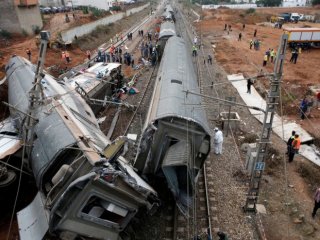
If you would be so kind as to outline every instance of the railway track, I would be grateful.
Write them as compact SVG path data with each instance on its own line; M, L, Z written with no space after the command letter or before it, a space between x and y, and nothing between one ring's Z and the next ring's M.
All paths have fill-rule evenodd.
M212 236L212 218L217 219L212 216L211 212L215 209L213 206L215 199L214 197L213 184L210 173L207 172L210 170L210 163L205 163L199 175L197 183L196 191L194 194L192 209L188 217L183 216L176 207L172 205L168 207L166 214L166 227L165 240L192 239L204 239L204 237ZM176 26L179 33L185 40L190 50L190 57L191 55L191 50L194 30L193 32L183 15L181 8L177 17ZM205 73L201 66L199 57L197 57L192 59L197 71L199 88L201 93L203 93L203 74ZM203 98L205 105L209 104Z
M150 75L147 77L147 81L146 86L143 92L140 96L141 96L139 100L135 110L133 113L133 114L128 123L128 125L124 132L124 135L126 135L129 131L132 126L131 126L137 116L137 113L142 112L143 112L142 107L146 107L148 100L150 100L152 93L153 86L154 80L156 76L155 73L157 72L158 66L159 65L157 65L153 67L152 66Z

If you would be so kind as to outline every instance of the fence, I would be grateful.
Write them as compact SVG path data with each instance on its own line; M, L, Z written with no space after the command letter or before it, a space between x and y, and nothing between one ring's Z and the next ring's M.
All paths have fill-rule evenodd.
M144 5L139 7L130 9L125 12L118 13L98 20L90 23L75 27L71 29L61 32L61 37L64 42L69 43L67 42L72 42L75 38L75 36L80 37L87 34L91 33L94 30L99 26L103 25L107 25L111 23L113 23L125 17L137 12L141 11L150 5L150 3L148 3Z

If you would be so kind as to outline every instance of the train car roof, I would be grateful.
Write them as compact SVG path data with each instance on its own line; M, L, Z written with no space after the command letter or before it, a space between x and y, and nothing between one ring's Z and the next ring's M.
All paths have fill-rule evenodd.
M172 36L176 36L176 31L174 23L170 22L163 22L161 25L160 29L159 38L160 40L163 37Z
M165 11L174 12L172 6L168 4L167 6L166 4Z
M168 41L165 48L158 76L157 81L161 81L160 99L157 103L157 111L154 117L157 119L174 116L193 121L197 123L209 134L211 133L207 120L205 111L203 108L201 96L191 95L192 94L187 95L183 90L189 90L200 93L196 76L191 58L191 48L189 52L184 40L180 37L172 36Z

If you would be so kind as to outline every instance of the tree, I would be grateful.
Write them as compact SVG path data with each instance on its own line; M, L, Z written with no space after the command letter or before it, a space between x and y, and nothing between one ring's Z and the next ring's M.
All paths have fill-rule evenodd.
M283 0L262 0L258 1L260 5L261 4L264 6L277 6L281 5L282 1Z
M316 5L320 4L320 0L312 0L312 4L313 6Z

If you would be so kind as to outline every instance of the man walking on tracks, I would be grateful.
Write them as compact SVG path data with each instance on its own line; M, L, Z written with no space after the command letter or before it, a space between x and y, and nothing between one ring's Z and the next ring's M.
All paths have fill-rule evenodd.
M215 128L214 129L215 133L214 138L214 148L215 154L222 154L223 137L223 134L221 130L220 131L217 127Z
M320 209L320 187L318 188L317 188L314 198L315 202L314 203L314 208L312 214L312 218L314 218L318 209L319 207Z

